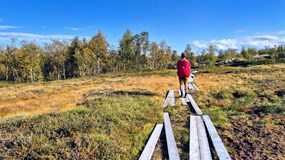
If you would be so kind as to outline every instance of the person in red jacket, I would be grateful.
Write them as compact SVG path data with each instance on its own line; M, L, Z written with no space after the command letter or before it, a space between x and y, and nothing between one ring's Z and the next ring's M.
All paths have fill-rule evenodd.
M182 97L186 97L186 95L188 92L188 82L190 74L190 70L191 66L190 62L185 58L186 56L186 52L182 52L184 53L181 53L181 58L177 63L177 74L179 78L179 80L181 95ZM185 90L184 88L185 86Z

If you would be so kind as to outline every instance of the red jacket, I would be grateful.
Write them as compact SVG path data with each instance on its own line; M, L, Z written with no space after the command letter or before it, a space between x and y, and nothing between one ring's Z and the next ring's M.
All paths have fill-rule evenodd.
M191 65L189 61L187 59L183 58L184 59L179 60L177 64L177 70L178 68L177 74L179 78L183 78L191 76L190 75L190 69Z

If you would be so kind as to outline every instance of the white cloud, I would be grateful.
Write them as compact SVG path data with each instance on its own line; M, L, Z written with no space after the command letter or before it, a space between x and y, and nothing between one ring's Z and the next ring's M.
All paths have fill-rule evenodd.
M285 34L285 30L281 31L279 31L278 34Z
M206 42L198 41L193 41L191 44L198 48L204 49L202 48L207 48L208 44Z
M85 28L81 28L77 27L79 28L75 27L71 27L69 28L65 28L63 29L75 31L85 30Z
M17 28L21 28L22 27L14 26L10 26L0 25L0 30L11 29Z
M27 33L9 32L0 32L0 42L5 43L11 42L10 41L11 38L15 38L19 40L20 41L25 40L30 41L34 41L38 43L47 43L52 42L50 41L54 39L59 40L63 40L67 41L71 40L76 36L74 35L47 35L35 34ZM85 37L88 38L90 37Z
M247 32L247 30L243 29L238 30L234 31L234 33L239 34Z
M71 35L44 35L36 34L26 33L10 32L0 32L0 36L6 36L22 38L35 39L60 39L58 38L63 39L69 39L75 37Z
M282 37L270 35L264 35L260 36L253 36L243 37L228 39L223 39L215 40L215 39L208 42L194 41L190 43L195 47L199 49L203 49L207 48L210 44L213 44L217 46L217 49L221 49L225 50L230 48L233 49L241 49L242 47L249 48L255 48L260 49L265 47L266 46L285 45L285 37Z
M87 25L89 26L79 27L67 27L63 29L75 31L86 30L95 28L97 26Z
M238 48L238 45L236 40L234 39L223 39L219 40L212 40L209 42L217 46L218 49L222 49L224 50L228 48Z

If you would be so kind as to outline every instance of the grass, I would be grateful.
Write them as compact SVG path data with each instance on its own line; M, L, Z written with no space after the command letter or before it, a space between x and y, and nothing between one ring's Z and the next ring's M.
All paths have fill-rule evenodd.
M27 159L31 158L36 159L68 159L72 158L95 159L133 159L137 158L149 136L155 124L162 123L162 112L161 107L156 106L154 102L150 100L148 96L141 95L137 96L117 94L115 91L114 95L110 95L94 99L86 102L84 106L79 106L70 111L55 114L55 113L46 114L39 116L16 120L8 120L0 123L1 136L0 143L0 157L7 159L14 158L18 159L22 158Z
M111 74L94 77L89 77L60 81L44 82L32 84L22 84L4 83L0 84L0 95L1 99L0 104L1 117L0 128L0 159L22 158L31 159L76 159L80 158L87 159L133 159L138 158L155 124L162 123L163 118L162 103L165 92L171 87L176 86L176 81L175 71L152 71L154 72Z
M0 83L0 119L18 116L23 116L47 113L70 110L76 107L77 105L82 103L87 99L83 96L91 90L105 89L110 90L124 90L141 89L157 93L151 99L157 102L161 102L161 98L169 88L176 86L176 77L174 71L155 71L153 72L139 73L111 74L94 77L88 77L76 79L64 80L48 82L44 82L33 84L24 84Z
M240 67L234 68L214 68L210 70L202 71L195 81L200 85L201 91L195 93L195 100L202 109L203 113L209 115L217 128L220 135L223 141L229 150L233 159L266 159L269 157L277 159L284 157L285 151L284 147L285 143L280 137L284 137L285 122L284 118L285 108L285 98L284 94L285 78L285 64L279 65L269 65L255 66L244 68ZM269 145L277 140L279 142L275 144L275 148Z
M163 71L148 71L133 73L110 74L84 78L29 84L0 83L0 158L13 159L25 158L44 159L137 159L156 123L162 123L162 105L166 91L172 89L177 90L178 82L175 70L165 70ZM285 83L285 65L263 65L244 68L240 67L224 67L207 70L200 70L195 80L201 90L192 93L194 99L205 114L209 115L230 152L233 159L243 159L247 158L254 159L265 159L269 156L277 159L285 153L285 146L283 142L285 121L284 117L285 105L284 89ZM168 107L164 112L169 112L175 136L181 159L189 159L189 115L192 114L189 108L181 105L180 100L176 99L177 107ZM163 138L160 138L160 143L155 152L155 159L167 159ZM274 144L275 148L266 144ZM281 143L275 144L276 140Z

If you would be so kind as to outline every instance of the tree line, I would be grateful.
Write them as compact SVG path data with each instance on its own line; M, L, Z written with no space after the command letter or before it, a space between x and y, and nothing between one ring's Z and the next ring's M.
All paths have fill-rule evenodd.
M175 68L176 64L180 57L176 50L172 50L170 46L164 41L158 42L150 42L149 37L149 33L144 31L135 35L128 29L120 39L118 49L110 45L101 31L96 34L88 41L86 38L80 39L76 37L69 43L64 41L54 40L50 43L41 46L33 42L22 41L20 47L17 47L15 40L10 44L0 48L0 80L4 81L25 82L31 82L57 80L71 78L89 76L93 76L110 72L124 72L132 70L147 69L160 69ZM276 57L277 53L285 52L285 46L282 45L274 47L265 47L264 49L258 50L251 48L246 49L244 47L239 54L235 49L222 50L218 51L218 56L216 56L217 49L212 43L208 49L203 50L195 55L192 51L191 45L189 43L185 49L187 56L193 66L197 66L204 64L208 67L213 67L218 59L224 60L231 58L240 58L251 59L253 55L264 54L268 54Z

